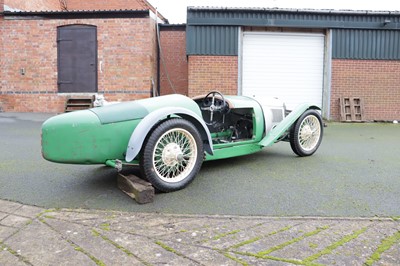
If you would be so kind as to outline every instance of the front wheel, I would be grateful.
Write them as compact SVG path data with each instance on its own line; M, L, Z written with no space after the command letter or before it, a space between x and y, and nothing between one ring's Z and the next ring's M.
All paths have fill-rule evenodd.
M182 119L171 119L163 122L154 129L146 140L142 149L140 161L140 166L142 174L154 187L160 191L167 192L175 191L186 187L196 176L201 166L203 159L203 144L199 133L195 126L189 121Z
M310 109L303 113L295 123L290 132L290 144L293 151L295 153L299 156L309 156L313 154L318 148L322 140L323 130L322 119L320 115L317 111Z

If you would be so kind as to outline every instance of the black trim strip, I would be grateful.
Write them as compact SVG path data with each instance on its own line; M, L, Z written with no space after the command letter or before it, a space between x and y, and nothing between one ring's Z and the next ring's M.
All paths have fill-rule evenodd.
M85 94L89 95L98 94L149 94L150 96L151 91L140 91L135 90L131 91L101 91L90 93L89 92L85 93L84 92L80 93L77 92L73 93L74 92L68 93L61 93L53 91L0 91L0 95L21 95L42 94L48 94L52 95L56 94L61 96L64 95L75 95Z
M112 10L110 11L28 11L30 12L22 11L12 12L8 11L4 11L4 19L42 19L46 18L51 19L87 19L110 18L146 18L150 17L150 10Z

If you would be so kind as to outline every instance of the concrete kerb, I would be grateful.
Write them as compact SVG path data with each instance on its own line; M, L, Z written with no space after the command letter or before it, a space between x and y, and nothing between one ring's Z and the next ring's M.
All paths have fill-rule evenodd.
M3 200L0 200L0 265L47 265L65 263L74 263L78 265L142 264L149 265L167 264L172 265L242 265L269 264L286 265L295 264L299 265L336 264L340 265L357 264L373 265L375 263L393 265L400 263L400 223L397 218L362 217L358 218L314 217L276 217L213 215L188 215L145 213L76 209L46 209Z

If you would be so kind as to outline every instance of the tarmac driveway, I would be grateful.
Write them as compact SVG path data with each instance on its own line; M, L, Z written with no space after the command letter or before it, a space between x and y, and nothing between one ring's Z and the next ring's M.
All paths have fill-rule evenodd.
M53 164L41 158L40 149L40 125L50 114L39 114L0 113L0 198L47 208L67 207L72 208L108 209L141 212L151 212L193 214L219 214L242 215L283 216L340 216L345 217L400 216L400 198L397 194L400 190L400 125L388 124L330 124L325 129L324 138L320 148L314 156L303 158L296 157L292 152L288 143L279 143L256 154L237 158L204 163L199 175L188 188L174 193L157 194L153 203L140 205L121 192L116 185L116 170L100 166L84 166ZM130 171L138 171L134 167Z

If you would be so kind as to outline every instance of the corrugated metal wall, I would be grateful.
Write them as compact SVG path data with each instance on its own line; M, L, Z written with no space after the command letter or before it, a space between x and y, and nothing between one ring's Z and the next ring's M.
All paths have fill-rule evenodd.
M210 9L203 10L194 8L188 10L188 25L224 25L247 26L294 27L311 28L355 28L372 29L376 28L387 29L400 29L400 12L395 13L372 11L358 12L334 11L312 10L304 11L300 10L262 9ZM390 23L384 25L385 20L390 20Z
M333 58L360 59L387 59L400 60L400 12L349 11L349 12L313 10L309 11L296 10L252 9L215 9L189 8L187 24L187 55L238 55L238 35L240 27L250 26L294 28L313 29L332 29L333 33Z
M238 37L239 27L231 26L187 26L187 54L189 55L193 54L202 55L238 55Z
M345 29L337 29L332 31L333 35L332 49L332 57L340 59L389 59L396 60L400 59L400 31L386 30L367 30Z

